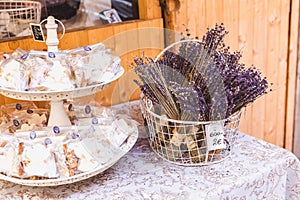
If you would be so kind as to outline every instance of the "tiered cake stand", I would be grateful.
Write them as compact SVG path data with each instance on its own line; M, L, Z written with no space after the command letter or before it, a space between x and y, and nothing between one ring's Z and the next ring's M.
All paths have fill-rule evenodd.
M107 144L107 139L111 140L110 135L116 131L112 126L101 127L101 125L95 125L95 136L96 146L99 150L108 149L112 150L107 156L103 164L100 160L99 166L88 172L81 173L70 177L53 179L35 180L23 179L7 176L0 173L0 179L23 185L36 186L52 186L72 183L78 181L83 180L96 175L104 171L113 165L133 147L138 137L138 129L133 122L128 122L130 127L135 127L128 132L128 136L124 142L118 145L113 144L114 140ZM19 91L0 87L0 93L7 97L21 100L36 101L50 101L50 113L48 121L48 126L58 126L71 127L71 123L62 103L64 99L70 99L82 97L94 94L102 90L108 86L114 81L121 77L125 70L121 67L114 75L104 73L103 77L109 75L109 79L97 84L70 90L56 91ZM47 41L48 51L56 51L58 43L57 39L51 40L48 35ZM46 26L47 29L52 27L57 28L53 17L48 17L50 20ZM78 130L88 128L83 126L75 128ZM130 130L118 130L123 133ZM109 132L110 134L106 134L103 132ZM110 71L105 73L111 73ZM48 29L47 32L49 34Z

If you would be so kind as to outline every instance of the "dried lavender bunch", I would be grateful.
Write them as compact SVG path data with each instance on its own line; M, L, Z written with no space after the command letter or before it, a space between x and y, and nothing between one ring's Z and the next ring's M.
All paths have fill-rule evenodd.
M145 95L156 104L160 104L167 111L168 117L175 119L188 120L198 120L203 121L225 119L242 108L253 102L259 97L267 93L268 87L268 83L266 77L262 77L260 72L253 66L246 68L244 64L240 63L241 53L237 52L231 53L224 42L224 37L228 34L223 24L221 24L212 29L208 29L201 42L199 40L180 43L180 45L169 49L155 62L152 60L146 64L142 58L136 58L135 62L138 67L134 69L141 79L141 83L137 82ZM173 108L174 113L170 114ZM154 66L155 69L150 69Z
M269 85L267 80L256 67L252 66L248 68L242 63L240 63L241 53L237 51L233 53L229 53L229 47L218 50L220 51L213 56L215 64L220 71L224 84L226 92L227 100L228 100L227 117L238 111L244 107L253 102L258 98L263 95L268 93L268 89Z
M200 117L197 119L202 121L225 119L227 101L221 75L218 69L215 65L211 52L204 45L204 44L198 41L186 41L180 44L179 52L175 46L164 53L162 57L157 62L162 65L169 66L181 73L184 79L177 78L177 88L182 91L183 89L191 91L188 89L191 85L198 96L198 100L194 101L193 108L200 108ZM188 101L176 101L179 107L184 108L191 107L191 105L183 105L191 103ZM189 117L183 114L188 112L184 112L180 109L182 114L181 119L183 120ZM170 88L176 98L178 92L174 88ZM171 79L167 76L164 76L168 79Z
M149 58L147 63L140 59L135 59L135 62L139 64L138 65L135 69L136 74L141 78L142 83L136 80L136 82L140 87L145 95L151 100L155 103L157 103L161 105L164 109L168 117L172 118L173 119L179 119L180 114L178 110L174 99L168 88L167 84L158 63L152 62L154 61L150 59Z

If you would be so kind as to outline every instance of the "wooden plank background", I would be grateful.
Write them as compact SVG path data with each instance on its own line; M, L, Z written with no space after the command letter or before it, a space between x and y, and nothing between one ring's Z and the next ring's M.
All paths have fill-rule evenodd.
M299 76L297 76L297 71L300 72L299 63L299 38L300 40L299 33L299 18L300 4L299 0L291 0L291 6L290 11L291 9L290 22L290 32L288 66L288 80L287 87L288 85L287 94L287 100L286 123L286 135L285 148L292 149L295 154L300 158L300 128L296 129L297 124L299 128L299 121L296 121L297 116L296 113L296 109L300 107L300 99L296 100L297 92L299 95L300 87L297 87L297 84L299 84ZM300 118L300 113L297 117Z
M288 109L291 113L287 116L290 116L295 113L295 120L288 120L293 123L294 123L294 139L292 143L289 145L293 145L293 151L295 155L299 158L300 158L300 59L296 60L292 59L292 62L296 62L297 68L289 71L290 82L294 82L296 87L292 87L295 85L290 84L289 87L289 91L288 95L290 96L289 101L293 103L288 103ZM292 58L296 57L300 58L300 35L295 33L300 32L300 27L296 27L296 25L294 25L291 30L292 32L293 37L291 38L290 47L293 50L291 55L290 58ZM298 18L299 16L299 1L295 0L293 2L294 7L293 5L294 12L291 13L295 15L297 15L294 13L298 13ZM292 22L291 25L299 22L295 21L297 20L293 20L296 17L292 17ZM293 94L294 93L292 92L296 90L296 98L292 98L295 96L289 94ZM296 74L296 78L294 80L293 74ZM297 52L294 52L296 48ZM298 46L298 51L297 49ZM294 105L296 106L291 106Z
M296 96L295 103L296 101L295 118L295 126L294 137L293 150L296 155L300 158L300 60L298 60L298 66L297 77L296 92ZM300 47L300 40L298 40L298 47ZM298 51L298 56L300 59L300 51Z
M297 52L296 44L298 32L299 10L299 2L292 0L192 0L188 1L182 0L166 0L165 22L166 27L174 30L180 33L185 31L186 28L190 29L191 35L201 38L205 33L207 27L213 27L217 23L224 23L226 28L229 32L226 39L226 44L230 46L232 51L239 50L243 53L242 62L249 66L254 65L268 78L269 82L273 83L273 91L265 96L260 98L255 102L244 110L241 123L239 130L285 148L292 150L293 128L294 114L293 116L295 92L295 84ZM171 11L172 8L177 8L177 10Z

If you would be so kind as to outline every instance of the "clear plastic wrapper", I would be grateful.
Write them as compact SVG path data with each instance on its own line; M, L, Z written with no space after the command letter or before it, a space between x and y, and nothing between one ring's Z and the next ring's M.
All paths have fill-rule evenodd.
M24 57L24 54L26 57L26 51L19 49L16 50L16 51L11 54L7 54L1 59L0 66L0 86L5 88L17 90L27 90L28 88L28 83L29 77L28 72L25 65L21 62Z
M115 56L114 56L111 64L107 69L106 67L106 71L103 75L101 79L102 82L109 82L116 74L120 72L121 68L120 61L121 63L121 59L119 57Z
M28 67L30 74L29 73L30 80L28 88L29 90L40 91L57 91L73 89L74 85L71 74L71 70L66 62L66 54L63 52L58 52L52 53L54 52L36 51L30 51L28 57L24 60L24 64Z
M7 123L8 120L6 115L1 111L3 110L0 110L0 126L6 123Z
M5 174L8 176L18 176L18 165L19 167L17 156L17 148L18 142L16 138L8 136L3 136L1 137L0 138L0 172Z
M64 103L65 110L69 117L73 125L83 126L98 125L111 125L113 120L114 120L114 114L111 108L110 107L106 107L95 101L92 101L86 104L82 104L77 102L70 101Z
M27 145L26 143L20 142L19 145L18 158L20 163L18 173L19 176L23 178L34 177L36 176L41 177L55 178L59 176L57 169L54 152L52 152L50 148L47 148L47 145L37 143L34 145L31 144Z
M17 111L10 113L6 116L6 122L1 125L0 124L0 129L1 133L14 133L20 131L22 131L41 130L42 128L47 126L47 123L49 114L49 110L47 109L26 109L28 110L23 110Z
M68 51L68 62L72 70L75 81L76 87L83 87L103 82L102 78L108 68L112 66L112 65L115 60L116 56L111 55L110 50L105 48L105 47L102 43L99 43L83 47Z
M96 44L92 44L87 46L79 47L71 50L65 51L68 53L74 54L87 55L94 52L101 51L105 50L106 49L104 44L102 43L94 43Z
M25 111L31 109L36 109L38 108L36 104L33 102L29 101L25 101L23 102L19 102L7 104L2 105L1 108L1 110L6 116L15 115L13 114L21 111Z

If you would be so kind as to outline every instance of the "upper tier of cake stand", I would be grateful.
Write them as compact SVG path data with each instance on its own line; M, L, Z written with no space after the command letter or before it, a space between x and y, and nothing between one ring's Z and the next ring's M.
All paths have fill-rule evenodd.
M7 97L15 99L25 100L32 101L53 101L67 99L77 98L90 95L100 91L109 86L111 82L115 81L116 80L122 76L124 72L124 69L120 66L120 70L112 76L113 77L100 83L84 87L77 88L68 90L58 91L24 91L16 90L0 87L0 93ZM102 76L105 77L106 73Z

